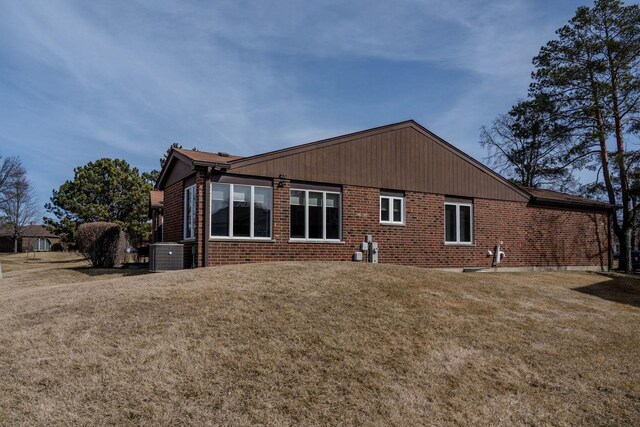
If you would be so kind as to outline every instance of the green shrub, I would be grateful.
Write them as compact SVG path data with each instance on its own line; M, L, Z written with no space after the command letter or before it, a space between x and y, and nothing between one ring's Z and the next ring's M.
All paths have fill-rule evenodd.
M114 223L104 222L94 222L80 225L76 235L76 242L78 251L90 261L93 267L112 267L120 264L124 261L126 242L124 233L118 225Z

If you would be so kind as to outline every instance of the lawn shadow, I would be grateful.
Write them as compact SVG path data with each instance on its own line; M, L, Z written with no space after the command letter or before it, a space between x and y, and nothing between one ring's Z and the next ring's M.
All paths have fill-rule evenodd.
M66 260L50 260L42 258L30 258L24 262L27 262L25 263L46 264L64 264L77 263L81 262L86 261L86 260L82 258L78 258Z
M595 273L606 279L600 282L582 287L572 288L574 290L586 294L595 296L607 300L636 307L640 307L640 278L632 275L615 275L604 273Z
M117 274L124 277L142 275L150 273L148 267L142 266L128 266L126 265L122 267L104 268L85 267L83 266L70 268L70 269L84 274L88 276L95 277L105 275L110 275Z

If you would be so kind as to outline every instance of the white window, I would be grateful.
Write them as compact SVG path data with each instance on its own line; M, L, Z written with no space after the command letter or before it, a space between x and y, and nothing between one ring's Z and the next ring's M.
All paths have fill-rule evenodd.
M445 202L445 243L458 244L472 244L473 226L473 206L471 203L451 202Z
M305 190L291 190L290 197L290 238L293 240L319 240L340 241L341 235L341 204L340 200L341 194L336 192Z
M233 238L271 239L273 201L271 187L251 186L247 185L211 183L211 237L222 238L226 237Z
M184 239L195 239L196 215L196 184L186 188L184 195Z
M43 238L40 238L36 239L35 244L33 250L36 251L51 251L51 243L49 239Z
M395 196L385 195L380 195L380 224L404 224L405 208L405 198L399 195Z

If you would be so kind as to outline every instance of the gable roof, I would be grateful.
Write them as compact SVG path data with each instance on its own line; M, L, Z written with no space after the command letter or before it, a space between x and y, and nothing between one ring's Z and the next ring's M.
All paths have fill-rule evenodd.
M173 181L192 174L196 167L211 167L227 173L274 178L285 177L290 180L321 182L414 191L455 196L472 197L601 209L612 209L608 204L559 192L518 186L422 126L414 119L246 157L182 149L172 149L158 180L158 188L167 177L170 168L183 170L173 172ZM173 164L179 161L183 166Z
M201 151L176 148L172 148L162 169L155 187L160 189L169 176L171 171L175 166L177 161L183 164L182 170L177 178L181 178L198 166L209 166L216 167L227 170L231 161L240 159L242 157L219 152L215 153Z
M615 206L607 203L582 197L552 190L528 187L523 187L532 197L532 203L537 204L544 204L559 205L572 207L589 207L610 210L615 208Z
M23 227L22 232L22 237L46 237L55 238L60 237L50 231L45 225L32 224L27 226ZM13 232L11 227L7 225L2 225L4 226L0 226L0 236L6 237L8 236L12 236Z
M230 162L229 173L271 177L276 178L283 175L292 180L313 181L451 195L517 201L529 201L530 195L500 175L412 120L397 123L240 159Z

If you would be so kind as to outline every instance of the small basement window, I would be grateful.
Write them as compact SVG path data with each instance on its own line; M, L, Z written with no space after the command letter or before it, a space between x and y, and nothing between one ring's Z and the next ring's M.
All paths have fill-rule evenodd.
M404 193L396 192L381 191L380 200L380 224L404 224L405 220L405 200Z
M473 234L473 204L470 202L457 202L447 201L445 204L445 243L450 244L472 244Z

